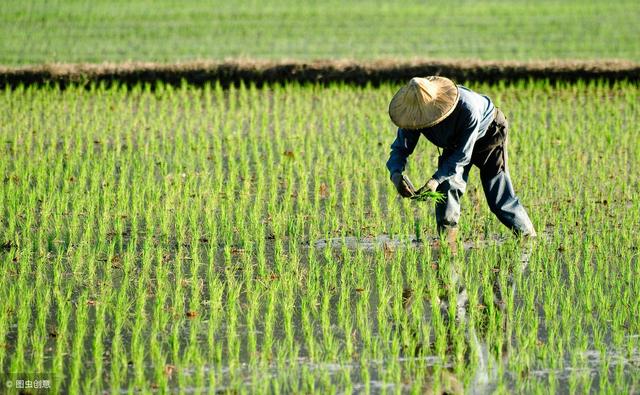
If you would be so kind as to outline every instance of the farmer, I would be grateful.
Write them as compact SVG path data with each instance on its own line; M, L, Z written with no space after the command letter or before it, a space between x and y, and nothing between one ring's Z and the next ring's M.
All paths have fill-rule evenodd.
M432 76L424 78L414 78L394 95L389 106L390 119L398 126L397 136L391 147L391 153L386 165L391 174L391 178L400 196L409 197L427 190L444 193L444 201L436 204L435 213L439 234L444 233L451 246L455 243L460 212L460 199L465 191L470 169L473 164L480 169L480 176L487 202L491 210L501 222L519 236L535 237L536 233L532 223L514 191L507 167L507 144L508 124L504 115L488 97L474 92L443 77ZM435 145L444 149L438 160L438 169L424 186L417 191L403 175L408 156L412 154L418 142L421 134Z

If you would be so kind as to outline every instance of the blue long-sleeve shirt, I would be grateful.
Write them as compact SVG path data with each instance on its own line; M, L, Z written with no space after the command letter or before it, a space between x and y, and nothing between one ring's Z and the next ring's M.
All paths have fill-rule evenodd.
M490 99L486 96L479 94L459 85L459 99L453 112L441 122L429 128L413 130L398 129L397 136L391 147L390 157L387 162L387 167L391 175L397 172L403 172L407 163L407 159L413 152L421 134L436 146L443 148L447 154L440 163L439 168L432 176L439 184L453 177L457 174L462 175L464 167L470 163L474 147L476 141L483 137L494 118L495 107Z

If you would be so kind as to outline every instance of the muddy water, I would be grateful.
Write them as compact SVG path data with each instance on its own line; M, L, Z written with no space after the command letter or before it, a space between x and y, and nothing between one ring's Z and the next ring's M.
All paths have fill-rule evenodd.
M396 249L396 248L421 247L427 246L438 247L440 239L436 237L429 237L417 239L415 235L394 236L384 235L363 237L359 238L350 236L326 239L320 239L312 243L315 248L322 249L328 246L332 248L340 248L344 246L351 249L360 249L368 251L386 247ZM476 248L481 248L490 245L502 245L506 239L497 237L488 240L474 241L465 241L462 243L466 251Z

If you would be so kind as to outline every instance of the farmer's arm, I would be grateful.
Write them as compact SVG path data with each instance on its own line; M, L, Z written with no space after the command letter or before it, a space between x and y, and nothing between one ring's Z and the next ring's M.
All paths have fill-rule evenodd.
M412 154L417 144L420 134L419 132L410 131L406 131L401 128L398 128L397 136L391 147L390 156L386 164L391 176L396 172L401 173L404 171L407 161L408 156Z
M477 112L471 111L466 118L461 124L457 133L456 141L451 154L444 158L438 169L432 177L439 184L453 177L457 174L462 175L464 167L468 165L471 161L474 146L478 137L480 116Z

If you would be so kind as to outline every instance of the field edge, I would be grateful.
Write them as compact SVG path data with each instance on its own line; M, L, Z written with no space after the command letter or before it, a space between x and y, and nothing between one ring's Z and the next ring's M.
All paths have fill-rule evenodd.
M486 82L490 83L509 82L531 79L574 82L581 80L629 81L640 82L640 63L621 60L581 61L552 60L548 61L514 62L443 60L421 60L405 61L383 60L365 62L345 60L288 61L226 60L222 61L198 61L171 63L132 62L124 63L82 64L50 64L14 67L0 66L0 88L10 87L53 84L113 83L129 85L160 82L177 85L185 82L194 85L201 85L212 82L219 82L224 86L242 83L253 83L259 86L266 83L345 83L358 85L377 84L388 82L403 82L414 76L425 75L444 75L458 81Z

